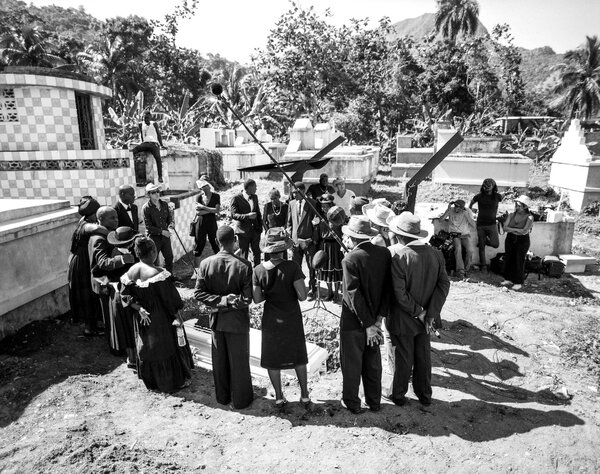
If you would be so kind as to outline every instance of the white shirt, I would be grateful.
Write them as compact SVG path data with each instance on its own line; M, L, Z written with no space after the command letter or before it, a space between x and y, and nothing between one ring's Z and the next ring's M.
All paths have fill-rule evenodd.
M154 121L150 121L150 123L148 126L144 121L142 124L142 134L144 142L150 142L159 143Z
M254 212L254 202L251 195L247 194L244 190L243 194L245 198L249 203L251 212Z
M355 193L350 190L346 189L344 196L340 197L337 193L338 192L334 193L334 205L341 207L343 209L347 216L349 216L352 205L352 201L356 198Z

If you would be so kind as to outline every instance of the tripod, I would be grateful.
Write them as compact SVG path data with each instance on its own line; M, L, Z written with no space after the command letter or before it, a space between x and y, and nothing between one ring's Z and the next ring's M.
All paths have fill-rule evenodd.
M339 316L327 308L321 296L321 289L320 284L321 280L317 280L316 298L313 305L313 306L302 311L303 314L315 310L315 316L318 316L320 309L338 318Z

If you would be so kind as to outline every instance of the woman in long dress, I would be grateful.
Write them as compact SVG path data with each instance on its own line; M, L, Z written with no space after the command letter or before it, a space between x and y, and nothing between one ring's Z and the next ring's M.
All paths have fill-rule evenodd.
M216 240L216 233L218 226L217 221L217 217L220 211L220 195L214 192L213 187L205 180L201 179L196 182L198 187L203 192L197 197L196 211L197 221L195 231L195 243L194 248L195 266L198 267L202 253L205 248L207 237L214 254L219 253L219 246Z
M164 392L171 392L189 385L193 360L183 325L176 313L184 306L170 273L154 264L156 257L156 247L151 239L143 237L136 240L135 250L140 262L131 267L127 273L121 277L122 288L121 292L123 299L127 301L136 312L135 331L137 354L137 367L138 377L142 379L146 387Z
M524 273L526 256L530 246L530 239L529 235L533 225L533 217L529 210L531 203L530 198L525 195L521 195L515 201L515 211L507 216L504 227L506 234L505 245L504 268L504 274L505 280L500 284L506 286L512 286L512 290L520 290L524 281Z
M80 201L77 212L82 216L73 234L68 265L69 298L73 323L84 322L84 336L89 337L102 335L103 331L98 326L98 322L102 320L102 314L99 297L92 290L90 264L88 249L88 243L91 236L98 232L106 233L105 229L97 224L96 212L100 207L99 202L90 196L83 196Z
M327 210L326 215L327 222L321 221L319 226L321 241L321 248L327 255L327 259L322 268L318 269L318 280L326 282L328 290L327 301L333 301L338 299L341 284L343 276L342 264L343 256L340 245L334 236L335 233L341 241L342 235L341 227L345 223L346 217L344 210L339 206L334 206ZM328 221L332 228L327 225Z
M253 272L253 299L255 303L265 302L262 320L261 366L267 369L276 395L275 407L282 408L287 404L281 385L281 369L295 369L301 389L300 403L307 409L311 404L307 384L307 365L308 361L302 317L299 302L306 300L307 294L304 282L305 277L299 265L291 260L284 260L281 255L291 247L292 242L283 228L273 228L268 230L261 243L261 251L270 254L270 260L257 265Z

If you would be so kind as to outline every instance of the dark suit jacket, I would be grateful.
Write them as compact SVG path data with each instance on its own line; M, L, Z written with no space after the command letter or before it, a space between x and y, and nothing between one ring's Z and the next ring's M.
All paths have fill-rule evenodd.
M251 198L255 209L251 210L250 204L241 192L240 194L234 196L231 201L231 217L234 221L232 226L237 234L243 234L248 233L254 230L261 234L263 226L262 218L257 196L254 194ZM256 212L257 216L256 219L251 219L246 215L251 212Z
M343 274L343 298L341 316L341 331L354 330L369 327L376 323L378 316L387 317L389 312L390 276L391 253L385 248L373 245L368 240L346 254L342 262Z
M129 227L133 229L137 232L139 227L139 219L138 208L135 204L131 204L131 209L133 218L133 222L128 213L119 200L113 207L116 211L118 216L118 227L125 226Z
M425 308L428 316L434 318L436 327L441 327L441 320L440 313L447 296L450 285L445 268L444 257L440 251L420 241L414 241L405 246L393 257L391 267L392 281L394 298L391 303L390 316L386 322L387 328L391 334L414 335L425 332L425 326L415 317Z
M120 276L132 265L124 263L123 259L119 256L112 257L114 248L107 240L105 235L93 235L90 239L88 245L88 250L90 261L90 267L92 279L92 289L97 295L101 293L99 285L93 277L108 277L109 281L118 281Z
M314 226L312 223L315 213L308 203L305 203L302 211L302 215L299 214L300 203L301 202L295 199L290 201L288 213L288 229L295 244L298 244L298 239L311 239L315 241L318 240L318 225ZM316 208L317 203L313 199L307 198Z
M197 280L194 294L196 299L216 310L210 317L210 329L226 332L237 333L249 333L249 315L248 306L252 298L252 267L249 261L224 251L220 251L215 255L207 258L202 261L199 268L199 276ZM229 293L241 296L239 303L233 306L227 306L226 297Z

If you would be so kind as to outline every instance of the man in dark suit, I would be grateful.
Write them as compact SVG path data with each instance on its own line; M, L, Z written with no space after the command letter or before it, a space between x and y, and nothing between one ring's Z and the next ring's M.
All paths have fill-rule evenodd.
M116 355L122 354L126 348L123 343L124 338L122 334L117 334L115 316L111 317L111 305L114 310L114 306L110 301L116 297L115 293L110 286L110 282L116 282L134 262L133 254L113 255L114 246L108 242L107 237L108 232L113 231L117 228L118 220L116 211L112 207L104 206L99 208L96 214L100 227L104 232L93 235L90 239L88 245L88 252L90 260L90 264L92 291L99 296L105 326L111 352ZM132 352L128 356L133 357Z
M340 326L340 354L343 379L343 403L348 410L355 414L363 413L359 394L359 386L362 379L366 403L372 411L379 411L381 407L381 388L382 366L379 344L384 339L381 328L382 318L388 316L389 304L388 295L391 290L389 286L391 254L386 248L374 245L369 241L378 232L371 227L369 220L363 216L352 216L348 224L342 228L344 242L349 251L342 260L343 276L343 297Z
M214 382L217 402L226 405L232 401L235 408L241 409L251 405L253 398L253 393L249 361L249 313L248 306L252 298L252 267L248 261L234 254L236 238L233 228L221 225L216 234L220 249L218 253L203 260L200 265L195 290L195 298L211 308L210 325L212 332L212 361Z
M312 263L313 257L317 250L319 217L315 213L314 209L317 205L316 201L307 197L307 199L312 205L312 207L303 199L301 193L296 191L295 195L295 199L290 202L289 206L287 227L294 243L292 256L292 260L302 266L302 261L305 257L309 272L309 286L308 299L313 299L316 291L316 273ZM301 182L296 182L295 187L305 192L305 185Z
M431 378L430 334L434 326L441 327L441 310L447 296L450 285L446 271L444 258L441 252L419 240L427 236L427 231L421 230L420 219L409 212L404 212L388 221L389 228L405 246L399 250L392 259L391 270L394 297L390 305L390 315L386 323L395 353L395 368L391 398L394 403L401 406L406 403L406 394L411 373L413 389L421 404L430 406L432 397Z
M233 227L238 238L241 257L248 260L248 254L250 249L252 250L254 266L260 264L260 237L263 225L262 218L256 194L256 181L249 179L244 182L244 191L233 197L231 203L231 217L233 220Z
M118 227L129 227L137 232L139 227L139 222L138 207L134 203L136 197L134 188L129 185L123 185L119 187L118 195L119 193L119 201L112 207L117 211L118 221Z

